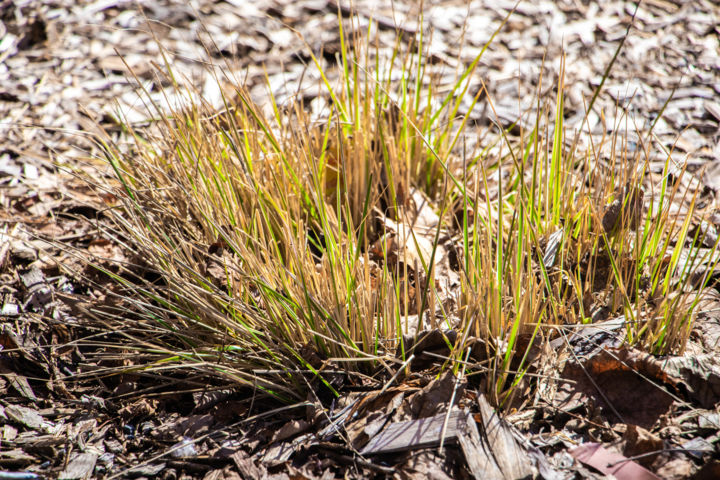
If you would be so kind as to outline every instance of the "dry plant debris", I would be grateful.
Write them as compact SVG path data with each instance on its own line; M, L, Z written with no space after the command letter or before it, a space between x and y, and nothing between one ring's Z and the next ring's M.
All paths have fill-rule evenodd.
M624 267L613 271L612 255L571 259L562 255L574 238L567 225L548 232L536 241L548 279L561 289L573 269L595 274L584 282L595 290L634 275L633 240L616 229L635 232L660 194L650 188L666 182L674 197L666 208L687 240L704 243L705 250L676 249L657 263L656 283L683 283L687 290L647 299L654 311L695 311L697 316L673 348L684 347L686 354L667 358L648 355L662 338L653 335L629 349L625 300L652 287L622 282L628 290L565 299L568 312L581 308L596 330L578 326L544 346L520 334L516 350L527 353L527 363L503 365L506 371L532 367L516 386L505 425L531 460L533 475L545 478L600 478L622 453L633 478L641 467L662 478L720 477L717 355L720 324L714 280L720 136L720 57L718 53L718 5L708 1L680 2L646 1L639 6L626 2L434 2L420 16L413 2L275 1L218 1L96 2L0 0L0 387L0 476L79 478L125 476L169 478L471 478L478 475L456 445L361 457L359 449L393 425L470 409L482 434L490 415L484 394L494 402L505 397L489 389L488 359L508 348L496 335L473 335L472 355L466 358L453 348L469 339L443 328L463 319L446 313L469 303L462 295L462 241L452 234L488 212L461 204L437 208L444 191L402 185L395 198L404 198L405 219L383 210L366 263L358 264L370 285L382 284L384 267L397 274L405 336L377 376L353 376L309 344L298 349L310 369L321 370L326 381L298 387L317 394L288 407L235 388L194 362L186 371L140 370L153 356L100 327L110 314L120 319L133 307L108 279L141 259L107 228L110 209L118 206L118 196L91 188L76 172L93 172L96 180L112 176L95 138L134 148L124 121L151 140L158 130L142 99L173 108L189 104L169 78L156 75L162 46L179 85L191 86L210 108L222 109L222 93L239 78L262 113L271 115L267 84L281 107L300 97L313 113L321 113L328 99L308 52L331 64L342 49L336 10L343 12L345 31L377 25L378 56L395 48L398 29L406 43L425 31L427 80L441 96L455 88L456 73L465 69L512 9L516 8L465 84L457 114L467 114L473 131L459 142L467 152L483 150L489 159L503 159L510 146L496 140L499 125L515 140L531 131L542 99L552 98L564 55L564 129L581 132L574 152L592 152L604 168L598 176L612 176L617 159L637 154L648 166L640 177L644 192L618 178L591 203L598 224ZM203 238L199 250L225 246L206 266L210 280L227 281L226 264L233 261L224 224ZM634 16L631 31L594 107L584 120L587 104ZM511 178L510 168L487 175L487 192L495 192ZM450 359L470 376L437 376ZM423 271L435 243L434 278L423 278ZM231 75L218 84L207 64L216 64ZM400 120L395 113L385 113L388 126ZM638 192L642 192L642 216L637 220ZM434 236L441 221L454 226ZM349 152L366 148L358 137ZM704 282L708 288L700 297L693 294ZM437 295L422 299L429 284ZM86 267L89 259L106 273ZM621 131L618 144L607 141Z

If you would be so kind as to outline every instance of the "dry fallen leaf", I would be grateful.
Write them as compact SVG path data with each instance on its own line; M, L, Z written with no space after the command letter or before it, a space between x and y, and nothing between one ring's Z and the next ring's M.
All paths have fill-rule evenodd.
M660 480L660 478L648 470L636 463L617 453L608 450L598 443L586 443L574 449L570 450L570 454L580 461L596 469L602 473L607 475L611 475L618 480Z
M602 219L602 224L603 228L608 235L614 235L619 231L627 228L636 229L640 224L642 218L644 190L638 186L632 186L629 181L617 194L616 198L607 208Z

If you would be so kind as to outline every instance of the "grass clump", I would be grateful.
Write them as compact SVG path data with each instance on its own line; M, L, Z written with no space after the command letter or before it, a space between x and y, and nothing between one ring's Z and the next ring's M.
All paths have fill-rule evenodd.
M692 220L698 218L695 192L682 190L681 182L670 183L670 155L658 185L646 179L651 143L643 143L633 156L617 149L618 134L590 141L582 148L569 137L563 124L563 77L557 79L555 99L540 98L531 125L514 138L498 127L488 148L464 152L462 137L473 134L458 109L483 50L459 77L452 92L439 98L425 68L422 34L406 49L400 41L391 58L371 57L369 41L341 31L342 47L333 69L312 55L327 101L321 118L313 118L299 100L280 106L270 96L270 116L239 86L225 95L225 109L217 115L199 101L165 116L155 104L162 134L147 141L127 126L137 140L130 155L111 144L104 149L121 185L115 217L115 236L135 253L144 267L112 275L131 292L125 294L135 320L122 319L122 329L149 359L148 369L192 369L260 390L285 401L304 398L310 382L320 382L328 392L336 393L338 371L372 374L404 365L412 353L404 335L427 327L458 330L446 367L474 352L473 358L490 360L473 368L488 371L487 390L497 404L504 403L529 367L530 344L557 335L563 325L588 323L625 315L628 341L660 354L681 351L689 331L698 291L709 283L715 263L714 248L702 250L703 234L691 235ZM684 261L688 255L712 264L700 280L690 274L700 262ZM681 217L672 208L681 199L687 206Z

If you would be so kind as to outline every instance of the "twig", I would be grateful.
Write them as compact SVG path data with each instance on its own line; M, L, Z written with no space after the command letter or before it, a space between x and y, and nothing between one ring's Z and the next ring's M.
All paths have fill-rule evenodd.
M438 453L442 454L443 450L445 437L447 430L447 428L455 399L459 383L464 377L466 365L471 351L473 347L468 347L467 351L460 375L456 377L454 386L453 390L448 406L446 415L443 424L440 437L440 441Z

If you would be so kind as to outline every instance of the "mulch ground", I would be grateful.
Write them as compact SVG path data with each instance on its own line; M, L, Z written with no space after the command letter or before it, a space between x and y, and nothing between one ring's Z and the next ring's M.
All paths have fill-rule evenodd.
M434 362L444 354L442 337L431 331L415 352L424 361L411 367L411 374L386 385L349 385L338 402L315 397L295 406L269 404L229 385L208 385L204 378L172 377L173 385L141 372L127 373L133 362L106 349L113 336L98 329L97 310L115 307L106 294L107 277L87 267L87 259L108 267L130 257L101 227L111 199L92 188L82 170L96 176L111 176L94 136L99 135L121 144L127 141L118 117L141 129L151 124L137 89L139 83L160 101L169 81L156 75L165 55L180 82L194 87L210 104L221 107L220 91L207 66L216 65L244 84L258 102L264 101L268 82L280 103L299 94L309 105L319 92L310 68L309 48L331 60L339 48L337 9L349 20L350 5L336 0L121 1L0 1L0 478L323 478L573 478L720 478L720 317L717 297L704 298L686 356L657 359L622 345L622 329L611 323L575 335L545 354L554 360L536 374L551 380L518 410L495 416L473 378L438 377ZM484 55L468 89L468 103L484 83L492 102L470 114L479 130L531 121L537 95L551 95L565 55L566 127L586 131L585 142L622 129L625 151L640 151L652 175L661 172L667 159L692 173L681 180L701 185L705 210L713 214L720 181L720 7L712 1L674 2L652 0L639 6L628 2L522 2ZM428 68L450 88L458 70L468 65L516 3L509 1L455 1L428 2L422 18L429 45ZM408 39L419 32L416 2L355 1L356 27L378 24L380 51L392 49L399 30ZM625 33L630 31L595 108L583 125L585 108ZM652 149L646 149L642 135L653 124ZM100 369L126 371L119 375L96 374ZM440 425L444 435L426 433Z

